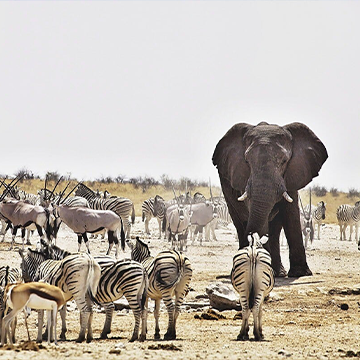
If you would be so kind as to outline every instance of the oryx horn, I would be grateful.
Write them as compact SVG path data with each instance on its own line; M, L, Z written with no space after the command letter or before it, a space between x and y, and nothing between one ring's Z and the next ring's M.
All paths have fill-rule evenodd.
M211 184L211 180L209 177L209 181L210 193L212 203L214 203L213 199L212 190Z
M51 197L53 195L56 188L61 180L62 180L63 176L61 176L58 180L50 194L48 198L49 201Z

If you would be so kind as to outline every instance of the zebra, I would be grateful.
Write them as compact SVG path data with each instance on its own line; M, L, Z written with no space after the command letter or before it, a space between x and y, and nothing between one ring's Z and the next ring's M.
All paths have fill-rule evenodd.
M249 235L248 239L250 246L239 250L233 259L233 265L231 273L231 279L233 287L240 295L240 301L242 309L242 325L237 340L248 340L249 322L250 311L253 313L254 323L254 328L253 332L256 340L258 341L263 339L261 315L262 317L262 304L264 299L270 292L273 288L274 284L274 274L271 265L271 256L265 249L258 247L253 235ZM269 239L265 236L259 241L263 244ZM263 241L264 237L267 240Z
M346 240L346 235L345 231L348 225L350 227L350 236L349 240L351 241L353 229L353 226L355 226L355 240L358 241L358 229L360 217L360 201L356 201L355 206L353 206L346 204L340 205L337 209L336 213L338 222L340 227L340 240Z
M20 249L19 252L22 259L21 266L23 277L26 282L37 281L41 280L53 285L57 286L64 292L65 300L68 301L74 299L80 312L80 331L76 342L81 342L85 340L86 327L88 329L86 342L90 342L93 338L92 331L92 306L99 282L101 273L101 268L91 255L85 253L79 254L73 254L68 256L62 260L55 260L47 259L45 255L40 251L28 249L25 255ZM60 310L62 321L62 331L59 339L65 340L66 326L65 320L66 312L66 307ZM41 342L42 338L41 329L39 329L37 341Z
M151 256L148 246L137 237L135 242L127 240L131 250L131 258L142 263L148 274L149 280L149 285L146 302L150 298L155 300L155 308L154 312L155 322L155 339L160 339L160 329L159 325L160 307L160 302L162 298L167 308L169 320L167 331L164 336L164 340L171 340L176 339L176 321L180 312L180 308L189 290L192 273L191 263L188 258L181 253L175 250L165 251L160 252L155 258ZM172 299L175 294L175 305Z
M4 290L7 284L12 283L19 283L23 282L21 272L18 268L7 266L0 266L0 329L1 329L5 306L4 301ZM13 334L13 339L15 336L15 334Z
M325 220L326 212L326 203L323 202L325 201L320 201L316 206L312 205L311 208L311 216L313 221L314 231L315 233L315 225L317 225L317 239L320 240L320 231L322 223L322 220ZM306 205L304 209L305 213L309 213L310 209L310 204Z
M164 199L160 196L156 194L155 198L150 198L144 201L142 205L142 221L144 222L145 219L145 233L149 235L150 235L149 224L149 222L153 216L157 219L159 228L159 235L158 239L161 239L162 229L162 224L165 214L165 203Z
M135 212L134 205L131 200L123 197L113 197L105 199L97 198L96 193L86 186L81 183L77 187L75 194L76 196L80 196L86 198L89 203L90 208L97 210L112 210L123 220L124 226L127 229L126 234L126 238L129 239L130 237L131 224L135 223ZM131 222L130 224L129 218L131 214Z
M97 291L95 298L96 302L104 306L106 315L105 323L100 338L105 340L111 331L111 325L113 313L115 306L113 302L119 299L124 295L127 300L135 318L135 324L132 336L130 340L132 342L138 339L140 320L141 317L142 323L140 341L144 341L146 337L146 329L147 313L145 307L146 294L148 290L148 276L143 266L138 262L128 259L116 261L109 256L104 255L102 256L94 256L95 261L101 266L101 274ZM41 251L48 257L55 260L62 260L73 254L56 246L42 241L41 244Z

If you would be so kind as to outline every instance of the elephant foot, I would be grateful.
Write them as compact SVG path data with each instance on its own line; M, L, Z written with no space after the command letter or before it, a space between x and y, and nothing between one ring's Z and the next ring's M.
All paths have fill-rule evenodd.
M307 265L303 266L292 266L289 271L288 273L288 277L298 277L307 276L311 276L313 275L311 271Z
M287 275L287 273L285 269L281 263L279 267L273 269L274 271L275 277L286 277Z

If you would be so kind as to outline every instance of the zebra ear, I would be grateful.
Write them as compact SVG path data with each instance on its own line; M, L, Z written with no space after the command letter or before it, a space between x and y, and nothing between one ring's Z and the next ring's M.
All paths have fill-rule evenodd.
M318 173L328 156L326 148L320 140L306 125L299 123L292 123L283 127L283 128L291 133L293 141L292 156L288 163L284 176L286 187L288 191L295 191L302 188L308 184L314 177L318 176Z
M263 235L259 241L262 245L266 244L269 239L268 235Z
M243 192L245 189L250 173L250 169L245 160L245 144L244 137L247 132L255 126L244 123L240 123L233 126L218 143L215 149L212 160L214 165L217 167L220 177L223 177L229 181L233 189Z

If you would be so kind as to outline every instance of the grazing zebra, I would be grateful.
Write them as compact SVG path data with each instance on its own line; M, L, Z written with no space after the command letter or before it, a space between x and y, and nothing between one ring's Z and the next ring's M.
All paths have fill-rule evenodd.
M176 339L176 321L180 312L180 308L189 289L192 273L191 265L189 259L181 253L175 250L160 252L155 258L151 256L148 246L137 237L135 242L127 240L131 250L131 258L142 263L148 274L149 278L149 286L146 302L150 298L155 300L155 308L154 312L155 322L155 339L160 339L160 329L159 325L160 307L160 302L162 298L167 308L169 319L167 331L164 336L164 340L171 340ZM172 299L175 294L175 305Z
M129 239L130 237L131 224L135 223L135 210L132 201L126 198L122 197L114 197L103 199L96 197L96 193L82 183L78 185L78 186L75 192L75 196L80 196L86 198L89 203L90 208L97 210L111 210L117 214L122 220L126 229L126 238ZM131 223L129 219L131 214Z
M311 205L311 216L313 221L314 231L315 233L315 225L317 225L317 239L320 240L320 231L322 223L322 220L325 220L326 212L326 203L323 202L325 201L321 201L315 206ZM305 213L309 213L310 208L310 204L306 205L304 209Z
M92 310L93 300L96 294L100 278L101 272L100 267L93 257L85 253L79 254L73 254L68 256L62 260L47 260L43 253L35 250L28 249L26 253L19 251L22 258L21 267L23 273L23 277L26 282L41 280L53 285L57 286L64 292L65 300L68 301L74 299L80 312L80 331L76 342L81 342L85 340L86 327L87 329L87 343L93 339L92 330ZM60 312L62 320L62 331L59 339L65 340L66 326L65 320L66 312L66 306ZM42 338L41 329L39 329L37 341L41 342Z
M142 205L142 221L144 222L145 219L145 233L149 235L150 235L149 224L149 222L153 216L157 219L159 228L159 235L158 239L161 239L162 229L162 224L165 214L165 203L164 199L160 196L156 194L155 198L150 198L144 201Z
M101 339L105 339L111 331L111 325L113 313L115 307L113 302L125 296L133 313L135 320L135 324L132 336L130 342L138 339L140 320L142 320L142 329L140 339L142 342L146 337L146 322L147 318L146 309L144 308L148 286L148 279L147 274L144 268L140 263L128 259L124 260L116 261L109 256L95 256L94 258L101 268L101 275L97 291L95 298L96 302L100 303L105 307L106 319L101 335ZM42 241L41 244L41 250L45 256L55 260L62 260L71 254L71 253L56 246Z
M240 295L240 301L242 309L242 325L237 340L248 340L249 322L250 311L253 313L254 323L254 336L257 341L263 339L261 315L262 317L262 304L264 299L270 292L274 285L274 277L273 270L271 266L271 256L265 249L259 248L252 234L248 238L250 246L239 250L233 259L233 267L231 273L231 278L232 284L235 289ZM263 241L264 237L260 241L263 243L267 241L267 237L265 237L266 241Z
M349 240L351 241L353 229L353 226L355 226L355 240L358 241L358 229L360 217L360 201L356 201L355 206L353 206L346 204L340 205L337 209L336 213L338 222L340 227L340 240L346 240L346 235L345 231L348 225L350 227L350 236Z

